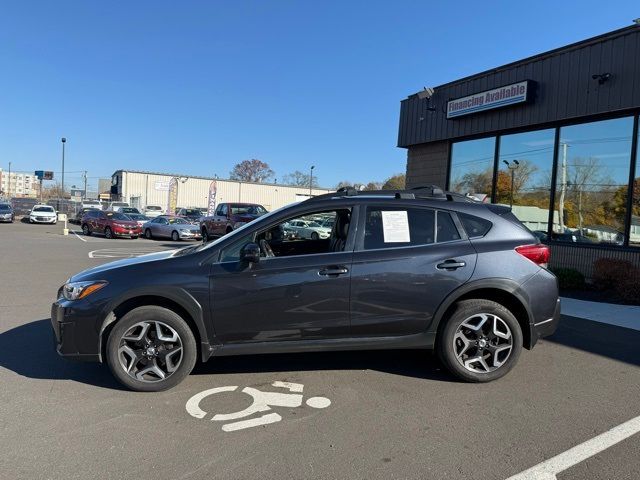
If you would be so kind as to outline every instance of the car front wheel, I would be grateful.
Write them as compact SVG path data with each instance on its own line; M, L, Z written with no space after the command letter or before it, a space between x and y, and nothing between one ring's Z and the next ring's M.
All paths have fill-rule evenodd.
M113 234L111 229L110 227L106 227L104 231L104 234L107 239L111 239L113 238Z
M82 227L82 231L84 235L89 236L91 235L91 232L88 225L86 224L85 223Z
M470 382L488 382L504 376L516 363L521 351L523 342L522 332L517 320L511 312L501 304L488 300L470 299L458 302L439 335L436 347L439 358L449 371L461 379Z
M106 353L108 365L118 381L131 390L150 392L166 390L180 383L193 370L197 357L197 350L195 338L187 323L176 313L166 308L155 306L143 306L130 311L118 321L108 337Z
M180 239L179 235L177 231L173 231L171 235L171 239L174 241L179 241Z

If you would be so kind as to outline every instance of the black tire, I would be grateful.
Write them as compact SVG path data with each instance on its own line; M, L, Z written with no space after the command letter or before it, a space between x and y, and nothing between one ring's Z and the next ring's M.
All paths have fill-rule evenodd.
M319 240L319 236L317 232L312 232L311 235L311 239L314 240Z
M171 234L171 237L172 241L179 241L180 239L178 232L174 230Z
M206 228L202 228L201 232L202 236L202 239L203 243L207 243L209 240L208 232L207 232Z
M232 232L233 230L234 229L230 226L229 225L226 229L225 235L226 234L228 234Z
M143 392L153 392L167 390L177 385L189 375L195 365L197 358L197 345L193 333L183 318L171 310L157 306L143 306L130 311L119 320L109 334L106 347L106 359L110 369L116 379L123 385L131 390ZM137 323L151 321L161 322L170 327L178 334L182 347L182 356L178 368L164 379L148 382L136 379L128 373L120 362L118 353L122 337Z
M145 228L144 237L147 239L152 239L152 234L150 229L148 227L146 230Z
M106 227L104 231L104 234L107 239L112 239L113 237L113 233L110 227Z
M507 374L516 363L522 349L523 337L520 325L512 313L502 305L494 301L479 299L470 299L458 302L448 319L442 319L445 323L439 331L436 347L437 354L444 365L452 374L465 381L478 383L495 380ZM466 336L465 329L461 325L470 319L481 314L488 314L490 320L497 316L501 330L506 333L505 324L511 334L511 349L506 357L505 349L500 355L507 358L498 358L498 363L504 362L499 366L490 365L494 370L481 372L473 371L463 365L456 355L456 348L461 348L464 352L465 344L460 340L454 340L460 326L466 338L476 335L486 338L483 332L479 335L469 331L469 337ZM479 353L489 354L489 363L493 363L491 355L492 342L508 341L497 337L490 341L486 350L482 350L471 342L468 350L471 357L477 357ZM480 364L480 368L471 366L470 368L485 370ZM494 333L490 332L489 337ZM473 364L478 366L478 362Z
M83 234L87 236L91 236L91 231L87 223L82 225L82 230Z

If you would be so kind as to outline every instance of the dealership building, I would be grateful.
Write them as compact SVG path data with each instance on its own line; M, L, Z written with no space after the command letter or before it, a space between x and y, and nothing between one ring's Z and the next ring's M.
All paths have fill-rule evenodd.
M513 212L539 236L552 244L552 266L576 268L590 278L594 261L602 257L630 261L640 267L640 161L638 157L638 117L640 113L640 25L634 25L412 94L401 102L398 146L407 149L407 186L444 185L447 189L488 201L513 206Z
M128 202L132 206L139 208L144 208L148 205L157 205L168 209L170 184L175 177L177 201L177 207L191 207L204 208L208 206L209 192L211 187L215 189L215 203L237 202L242 203L255 203L263 205L269 211L291 203L307 199L310 195L314 196L330 192L326 189L302 187L276 184L242 182L211 177L191 176L180 174L163 173L128 170L118 170L112 175L111 186L111 200Z

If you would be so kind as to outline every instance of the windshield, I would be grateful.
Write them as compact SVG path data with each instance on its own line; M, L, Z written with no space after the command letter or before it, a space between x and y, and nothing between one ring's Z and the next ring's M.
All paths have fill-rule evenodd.
M109 219L114 220L130 220L130 218L126 215L119 212L107 212L106 214Z
M147 216L146 218L144 215L136 213L130 213L126 215L131 219L136 220L147 220Z
M187 220L180 218L169 218L168 221L169 224L190 224Z
M240 205L238 206L230 206L231 212L234 215L241 215L245 214L254 215L263 215L267 213L266 209L260 205Z
M128 205L127 203L115 202L113 204L112 202L112 207L128 207Z
M162 209L161 207L157 206L152 206L150 205L146 207L146 210L153 211L161 211Z
M125 207L120 210L124 213L138 213L137 209L132 207Z
M0 204L0 211L6 211L10 210L10 206L7 204Z
M319 228L320 226L321 225L315 222L308 222L307 226L313 228Z
M200 216L201 214L202 213L198 210L196 209L186 209L184 210L183 211L183 215L192 216Z
M32 210L35 212L50 212L50 213L54 212L54 211L53 207L47 206L37 206Z

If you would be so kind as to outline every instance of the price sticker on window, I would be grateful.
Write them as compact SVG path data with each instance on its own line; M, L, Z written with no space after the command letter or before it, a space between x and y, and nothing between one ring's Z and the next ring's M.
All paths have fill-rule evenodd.
M410 235L407 211L381 211L382 218L384 241L386 243L410 243Z

